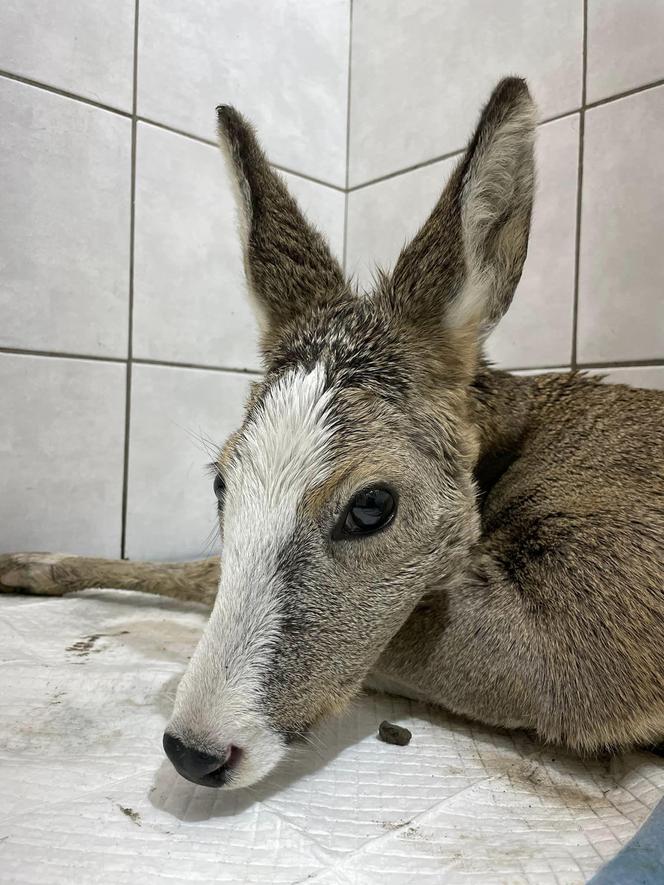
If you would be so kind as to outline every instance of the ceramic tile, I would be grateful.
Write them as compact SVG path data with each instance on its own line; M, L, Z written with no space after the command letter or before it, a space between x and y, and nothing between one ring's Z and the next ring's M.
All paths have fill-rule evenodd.
M0 7L0 67L6 71L129 112L132 104L134 28L134 0L72 0L66 3L46 3L42 0L4 0Z
M125 416L125 366L117 363L7 354L0 354L0 409L10 419L5 421L0 448L0 473L4 479L0 499L1 545L3 551L37 551L44 550L112 557L120 555Z
M215 4L202 0L143 0L140 7L138 104L140 115L204 137L214 137L216 105L233 104L255 124L272 163L339 185L344 185L346 136L350 0L323 0L314 4L280 0L261 5L260 10L241 0L227 0Z
M664 366L636 366L634 367L620 367L590 370L589 374L605 376L606 383L614 383L625 384L636 387L664 390Z
M130 226L131 121L106 111L20 83L0 78L0 179L3 183L0 217L2 266L0 346L39 350L49 350L101 356L125 356L127 351Z
M660 220L664 217L664 166L661 160L664 150L664 87L659 87L590 110L586 113L577 345L579 362L594 363L664 358L664 255L662 249Z
M208 555L215 550L218 530L216 519L216 502L207 465L214 457L216 450L241 423L244 412L244 404L252 377L245 374L143 365L133 366L129 469L128 484L127 557L137 559L185 559Z
M498 4L490 0L440 0L436 3L424 0L401 3L396 0L357 0L353 5L353 20L350 134L350 185L356 185L460 149L468 139L482 105L499 79L511 74L527 77L544 118L578 108L581 98L582 56L582 3L578 0L505 0Z
M651 0L588 0L588 40L587 101L595 101L664 78L664 3Z

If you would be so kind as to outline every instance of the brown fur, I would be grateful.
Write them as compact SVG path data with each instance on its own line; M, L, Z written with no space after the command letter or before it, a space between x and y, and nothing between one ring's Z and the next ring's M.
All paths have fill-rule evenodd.
M487 367L480 356L483 338L509 306L525 260L533 189L533 107L524 82L510 78L498 86L458 167L429 220L400 257L391 276L379 276L376 292L360 298L345 280L320 236L309 226L267 162L251 129L233 109L220 109L221 144L230 159L244 208L244 245L249 278L264 321L265 380L253 390L245 428L276 380L295 367L325 365L336 426L331 476L305 496L297 529L280 564L280 579L288 591L282 602L282 635L263 689L270 722L285 734L298 733L352 695L370 672L371 683L440 704L454 711L499 726L532 728L543 738L584 752L652 743L664 738L664 393L603 385L578 373L519 378ZM48 594L101 585L144 590L212 603L218 580L217 560L162 566L34 555L0 556L0 584ZM400 491L399 514L388 530L360 542L330 543L329 527L359 484L385 479ZM224 471L242 440L243 427L226 448L218 466Z

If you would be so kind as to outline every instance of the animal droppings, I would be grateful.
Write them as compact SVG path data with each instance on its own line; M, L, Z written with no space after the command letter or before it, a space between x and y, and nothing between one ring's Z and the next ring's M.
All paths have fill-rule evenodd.
M379 724L378 739L386 743L401 746L405 746L409 744L413 734L406 728L394 724L385 720Z
M120 811L126 816L135 824L138 826L141 826L141 819L140 814L136 811L129 807L125 807L121 805L116 803Z

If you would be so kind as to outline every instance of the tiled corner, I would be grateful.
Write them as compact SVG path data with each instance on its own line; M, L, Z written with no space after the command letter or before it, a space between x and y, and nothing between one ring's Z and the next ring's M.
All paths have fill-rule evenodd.
M233 104L255 124L272 163L342 186L345 182L345 168L350 0L326 0L322 3L295 3L290 0L277 0L257 6L238 0L215 4L203 0L140 0L139 37L138 108L142 116L206 138L214 137L216 105Z
M664 4L658 0L588 0L587 71L587 101L596 101L664 78Z
M202 557L217 549L216 501L212 489L212 477L205 467L214 457L213 448L221 445L231 433L239 427L244 413L244 403L253 377L237 373L134 364L132 375L132 387L126 539L126 555L133 559L169 559Z
M664 216L664 125L664 87L657 87L590 110L586 114L580 262L577 353L579 363L594 363L664 358L664 265L662 254L661 220Z
M127 118L11 80L0 78L0 178L3 187L0 202L0 228L4 231L2 253L2 285L0 289L0 346L118 357L127 355L127 335L130 228L131 123Z
M255 324L247 295L233 194L222 157L216 148L141 122L138 127L137 143L133 332L133 355L137 358L255 369L258 365Z
M112 557L120 555L125 416L126 367L116 363L7 354L0 354L0 408L4 416L0 460L2 491L0 498L1 545L3 551L45 550Z
M581 99L582 61L582 3L578 0L541 0L533 4L520 0L477 0L473 2L414 0L354 0L353 9L350 128L350 182L353 186L460 149L469 137L481 107L500 78L513 73L527 78L544 119L579 107Z
M350 192L348 196L346 271L363 288L370 288L375 268L388 270L392 268L401 250L414 235L429 215L459 158L453 158L420 168Z
M522 277L509 310L489 339L487 346L489 356L501 366L520 368L563 365L570 361L573 323L576 211L579 139L579 119L577 114L539 126L536 151L537 167L537 186L528 253Z
M40 0L4 0L0 7L0 69L125 111L131 110L132 98L135 0L71 0L65 3L50 4Z
M217 148L141 122L138 127L134 283L133 354L137 358L205 365L255 369L259 367L256 326L247 292L237 224L236 205L225 165ZM340 259L343 248L344 193L295 176L281 173L308 217L327 237Z
M656 366L615 367L589 370L589 374L605 376L606 383L613 383L626 384L635 387L664 390L664 365Z
M576 114L539 127L537 148L538 186L528 258L512 307L489 341L489 355L502 366L521 367L565 364L570 359L574 284L574 240L575 230L579 123ZM349 196L347 243L347 269L363 285L370 285L372 270L376 263L386 269L391 268L401 248L423 223L436 201L456 161L451 158L351 192Z

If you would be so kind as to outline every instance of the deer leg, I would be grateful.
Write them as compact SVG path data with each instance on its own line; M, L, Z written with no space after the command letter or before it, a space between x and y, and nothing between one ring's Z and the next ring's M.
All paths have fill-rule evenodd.
M39 595L60 596L66 593L91 588L107 587L124 590L134 590L166 596L185 601L199 602L212 607L219 583L220 563L219 557L176 563L137 562L47 553L0 554L0 592L21 592Z

